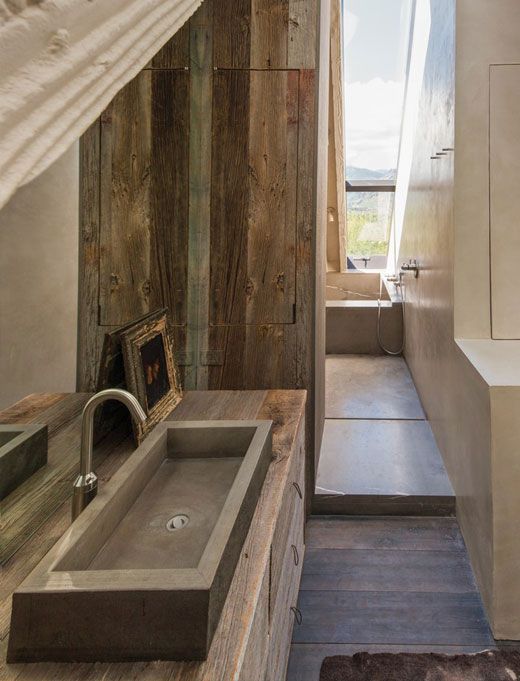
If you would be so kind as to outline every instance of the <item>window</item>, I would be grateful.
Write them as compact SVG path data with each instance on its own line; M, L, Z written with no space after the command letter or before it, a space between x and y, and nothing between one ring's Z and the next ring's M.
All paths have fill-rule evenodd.
M343 15L345 94L345 141L347 208L347 251L349 268L385 269L387 260L389 240L394 208L394 198L408 61L412 0L344 0Z

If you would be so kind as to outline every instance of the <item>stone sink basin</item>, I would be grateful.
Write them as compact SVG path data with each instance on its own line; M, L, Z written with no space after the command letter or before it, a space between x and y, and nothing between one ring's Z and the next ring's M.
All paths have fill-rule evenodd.
M0 424L0 501L6 497L34 473L47 463L48 435L47 426L34 424L26 425Z
M101 481L98 495L14 594L7 661L109 661L206 659L272 455L271 421L207 421L203 422L168 422L158 425L106 485Z

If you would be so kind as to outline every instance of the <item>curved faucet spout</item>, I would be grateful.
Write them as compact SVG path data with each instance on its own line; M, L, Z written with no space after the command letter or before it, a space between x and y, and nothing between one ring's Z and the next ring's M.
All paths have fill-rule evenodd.
M102 403L109 400L115 400L120 402L128 408L133 418L141 423L146 420L146 414L135 396L127 391L119 389L106 389L96 394L88 400L83 410L82 417L80 463L80 473L74 484L72 510L72 520L75 520L97 493L97 477L93 470L93 438L94 416L96 408Z

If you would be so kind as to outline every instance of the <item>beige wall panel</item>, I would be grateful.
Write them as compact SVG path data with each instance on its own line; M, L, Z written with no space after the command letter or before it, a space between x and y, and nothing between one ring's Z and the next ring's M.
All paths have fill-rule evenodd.
M520 298L514 284L517 278L520 264L520 194L518 190L520 183L520 64L491 66L490 72L490 228L492 337L498 339L520 339Z
M76 374L78 243L78 202L79 182L78 148L76 144L32 182L17 191L0 213L0 409L33 392L74 391Z
M494 550L495 554L493 632L497 639L518 639L520 635L520 583L519 576L520 554L520 543L518 539L518 526L520 515L520 496L518 492L518 482L520 478L520 458L519 453L520 431L520 422L518 418L520 411L520 389L516 387L497 387L491 389L492 441L493 495Z
M455 140L456 147L455 164L455 318L456 336L460 338L489 338L491 334L490 304L489 229L489 69L491 64L507 64L520 63L520 3L516 0L456 0L457 43L456 56L456 106L457 116Z

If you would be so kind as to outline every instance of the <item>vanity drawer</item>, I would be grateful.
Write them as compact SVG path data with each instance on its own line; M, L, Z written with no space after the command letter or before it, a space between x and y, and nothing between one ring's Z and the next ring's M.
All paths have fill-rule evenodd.
M294 528L299 528L303 538L303 532L305 520L305 510L304 491L305 487L304 474L303 449L300 449L293 459L286 484L281 510L279 514L271 548L271 577L270 610L273 612L279 588L282 572L286 567L286 553L291 544L288 536L293 533Z
M244 656L244 660L240 670L239 681L264 681L268 657L269 643L269 587L270 579L268 567L265 572L260 593Z
M296 618L300 616L297 606L299 588L305 548L303 523L294 523L288 536L286 550L284 554L277 595L271 614L269 654L265 681L282 681L285 677L289 657L293 626Z

